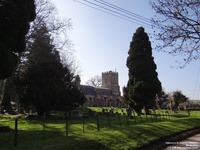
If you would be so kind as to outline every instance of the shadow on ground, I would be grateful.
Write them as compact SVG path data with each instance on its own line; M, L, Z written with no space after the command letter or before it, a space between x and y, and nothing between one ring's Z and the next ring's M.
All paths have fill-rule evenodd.
M152 142L139 148L135 149L130 148L130 150L145 150L149 149L154 150L159 150L167 147L168 145L167 146L166 142L177 142L188 138L196 134L200 133L200 126L198 127L197 127L183 131L177 133L164 137L163 137L158 140Z

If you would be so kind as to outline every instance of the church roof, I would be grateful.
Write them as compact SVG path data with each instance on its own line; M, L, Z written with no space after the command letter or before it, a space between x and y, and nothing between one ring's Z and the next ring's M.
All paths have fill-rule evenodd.
M96 87L96 89L107 90L111 90L111 89L103 87Z
M112 90L108 88L96 87L91 86L87 85L80 85L80 86L82 90L85 95L88 95L93 96L91 95L95 96L110 97L117 97L121 95L113 95Z
M97 95L95 88L91 86L87 85L81 85L81 88L84 94L87 95Z

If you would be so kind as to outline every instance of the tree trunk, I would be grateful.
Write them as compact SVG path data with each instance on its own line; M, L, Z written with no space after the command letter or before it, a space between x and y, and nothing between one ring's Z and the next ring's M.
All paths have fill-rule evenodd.
M4 88L2 102L2 109L9 113L10 112L12 112L11 101L11 95L12 91L11 87L12 89L11 83L12 85L12 80L13 79L9 78L5 81L4 82Z
M138 116L141 116L141 112L142 114L141 109L138 111L137 112Z
M148 115L150 114L147 104L146 106L145 104L144 108L145 114Z
M139 115L137 116L141 116L141 109L137 107L134 108L135 112Z
M4 113L3 112L2 102L4 93L5 81L7 80L0 80L0 114Z

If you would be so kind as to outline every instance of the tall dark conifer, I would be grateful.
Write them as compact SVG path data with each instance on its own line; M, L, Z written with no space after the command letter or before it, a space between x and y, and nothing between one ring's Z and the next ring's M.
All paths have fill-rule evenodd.
M0 75L0 79L4 79L9 77L13 71L17 64L18 59L16 53L24 51L25 47L25 37L29 29L29 23L35 19L35 7L34 0L1 0L0 3L0 22L1 20L0 27Z
M21 106L26 110L33 108L37 111L38 115L42 115L45 111L48 115L48 113L53 110L57 110L68 111L75 108L84 103L85 98L77 86L74 82L74 75L67 66L64 66L61 62L58 51L57 51L52 43L51 35L49 33L47 28L45 24L38 28L34 33L32 41L29 46L29 52L27 53L25 65L24 69L22 69L22 73L20 73L16 81L16 85L19 87L18 90L20 97L19 101Z
M161 91L161 83L158 78L158 75L156 71L156 64L154 63L154 59L152 56L152 50L148 35L144 32L144 28L143 27L139 27L136 31L136 32L133 36L132 41L130 44L130 48L128 53L129 55L127 59L127 66L129 70L129 80L127 85L129 96L131 103L130 105L135 109L138 114L142 113L141 112L141 109L144 108L146 113L148 113L148 106L154 102L154 99L155 95Z

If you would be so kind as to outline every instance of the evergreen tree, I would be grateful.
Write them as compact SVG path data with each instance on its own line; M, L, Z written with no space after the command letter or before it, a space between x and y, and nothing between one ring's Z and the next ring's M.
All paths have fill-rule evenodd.
M166 107L166 104L170 101L168 100L169 94L165 93L164 89L163 91L162 89L161 92L157 93L156 97L157 99L157 105L159 105L159 107L164 107L162 106Z
M124 85L122 89L123 93L123 99L126 104L129 104L130 102L128 92L128 88L125 86Z
M148 106L152 104L154 101L155 95L161 91L161 83L158 79L158 75L156 71L156 64L154 63L154 59L152 56L152 50L148 35L144 31L144 29L145 28L141 27L136 30L136 32L133 36L132 41L130 44L130 48L128 53L129 55L127 59L127 66L129 70L129 78L127 86L130 100L131 101L131 105L140 116L141 110L143 107L148 115Z
M25 37L29 29L29 22L33 21L35 17L35 9L34 0L1 0L0 3L0 21L1 19L0 28L0 75L0 79L4 79L9 77L13 71L17 64L18 58L16 54L17 53L24 51L25 47Z
M60 60L59 54L52 43L52 39L44 23L40 28L39 27L33 36L32 43L29 43L29 52L26 57L27 61L26 62L26 66L16 82L19 87L18 90L20 97L19 101L21 106L26 110L33 108L37 111L38 115L42 115L45 111L48 115L51 110L57 110L68 111L75 108L84 103L85 98L74 82L74 76L68 68L68 67L63 65Z
M71 52L70 54L72 44L68 37L67 31L71 29L71 20L69 19L61 20L57 14L55 6L48 0L28 0L30 1L24 0L9 0L5 1L0 1L0 19L2 22L0 25L2 31L0 33L3 37L0 41L0 80L1 76L5 76L2 78L7 78L9 74L10 77L4 81L2 85L3 93L0 97L1 104L2 110L7 110L5 111L9 113L13 113L11 103L12 102L17 100L15 93L16 93L13 84L14 79L16 74L18 74L24 70L27 66L27 54L29 54L29 49L31 52L31 45L33 41L36 32L45 22L45 26L47 26L48 30L51 34L53 40L53 44L59 52L62 52L62 63L67 64L71 72L78 72L78 67L73 56ZM26 51L21 53L23 47L20 47L19 50L15 49L14 53L9 50L10 49L17 45L25 46L24 38L19 35L16 37L21 39L16 44L15 39L16 33L21 33L21 31L25 31L28 24L24 24L25 18L29 16L35 17L34 21L30 25L30 29L26 37ZM14 69L13 68L15 67L17 71L10 74ZM5 42L1 45L1 40ZM4 45L6 49L2 48ZM16 62L18 66L15 66ZM34 15L36 11L36 16ZM20 25L20 29L18 28ZM18 58L18 64L17 62Z
M183 95L181 91L177 90L178 91L174 91L172 96L173 96L174 101L175 103L175 107L178 107L180 103L187 102L188 100L188 99L184 94Z

